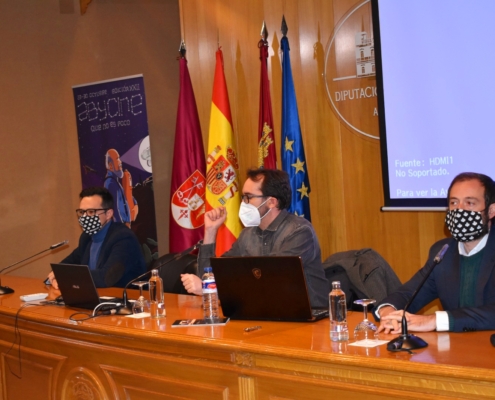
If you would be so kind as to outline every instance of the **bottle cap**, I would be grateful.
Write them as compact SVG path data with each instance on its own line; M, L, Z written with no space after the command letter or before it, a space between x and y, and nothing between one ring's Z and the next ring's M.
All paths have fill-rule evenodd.
M210 266L211 267L206 267L204 268L204 272L212 272L212 267Z

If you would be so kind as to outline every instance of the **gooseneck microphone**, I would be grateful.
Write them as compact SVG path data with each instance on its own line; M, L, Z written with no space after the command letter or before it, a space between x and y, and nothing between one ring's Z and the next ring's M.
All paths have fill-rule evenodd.
M70 241L66 240L52 245L48 248L24 259L14 263L0 270L0 274L4 271L12 267L28 260L48 251L53 250L69 243L69 242ZM1 278L0 281L0 295L14 293L13 289L7 286L1 286Z
M429 345L424 340L414 335L408 333L407 321L406 316L406 312L420 290L428 278L435 267L437 265L442 261L445 254L449 247L449 245L445 244L434 258L432 267L430 269L426 274L409 300L404 307L403 312L402 321L401 319L402 334L398 337L390 341L387 345L387 350L392 351L410 351L415 349L427 347Z
M193 246L175 255L170 259L166 261L137 277L128 282L125 286L123 290L122 302L124 306L120 308L117 312L118 315L131 315L133 310L129 306L128 298L127 293L127 289L133 282L137 281L142 278L151 273L152 269L160 269L166 265L174 261L178 260L182 258L193 251L199 248L203 241L201 240Z
M64 241L54 244L50 246L49 250L52 250L67 244L70 242L68 240L64 240Z

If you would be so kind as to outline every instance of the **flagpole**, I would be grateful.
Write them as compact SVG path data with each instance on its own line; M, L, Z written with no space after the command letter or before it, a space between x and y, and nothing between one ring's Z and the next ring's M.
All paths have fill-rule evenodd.
M180 26L182 42L184 42L185 38L184 16L183 14L184 12L183 4L183 0L180 0L179 3L180 24Z
M181 40L180 46L179 49L180 58L183 59L185 59L186 51L186 46L184 40Z
M284 14L283 16L281 28L281 30L283 37L287 37L286 36L288 32L288 28L286 22Z

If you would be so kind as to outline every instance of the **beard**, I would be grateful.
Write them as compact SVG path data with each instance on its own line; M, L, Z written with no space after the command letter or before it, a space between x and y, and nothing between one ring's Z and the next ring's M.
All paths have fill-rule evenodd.
M483 226L482 235L484 235L488 233L489 231L489 224L490 220L489 217L488 208L484 208L486 209L483 211L482 210Z

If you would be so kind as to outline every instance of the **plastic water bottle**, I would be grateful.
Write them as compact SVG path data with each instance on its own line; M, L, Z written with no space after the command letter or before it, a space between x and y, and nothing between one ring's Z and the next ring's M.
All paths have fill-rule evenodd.
M346 318L347 316L346 299L345 293L341 290L340 281L332 281L332 290L329 295L329 307L330 329L330 335L331 341L348 341L348 328Z
M164 295L163 282L161 278L158 274L158 269L152 269L152 275L149 281L150 308L150 314L151 318L158 318L165 317L166 313L164 301Z
M203 304L204 318L212 320L219 318L218 307L218 300L217 289L214 276L211 267L204 268L204 273L202 277L202 288Z

